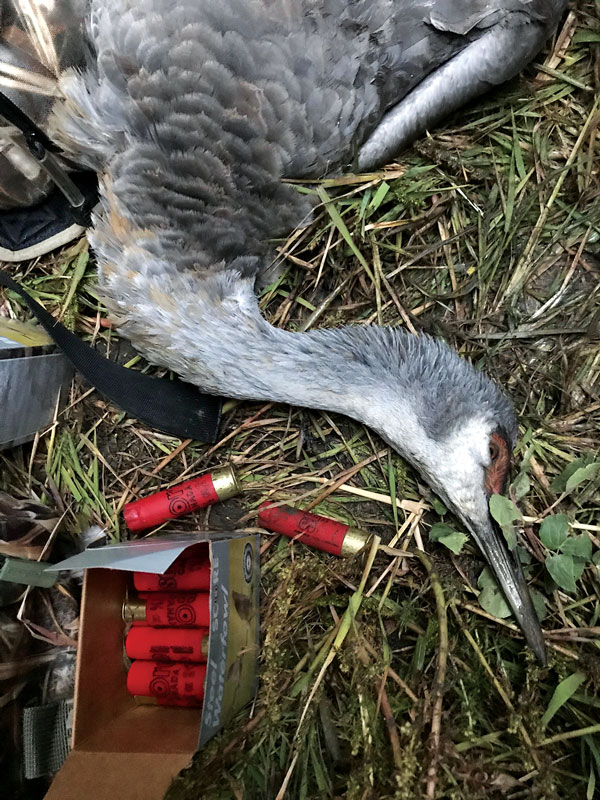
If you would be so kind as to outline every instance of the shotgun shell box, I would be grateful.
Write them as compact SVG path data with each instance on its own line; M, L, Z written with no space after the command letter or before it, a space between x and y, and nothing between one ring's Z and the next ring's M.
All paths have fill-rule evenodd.
M161 800L176 775L191 762L192 755L253 699L256 689L259 622L258 588L259 572L259 537L236 532L159 536L91 549L51 567L51 571L85 569L76 677L72 749L49 789L47 800ZM147 689L139 672L160 659L133 661L136 672L129 678L135 697L128 692L128 672L123 655L123 603L134 596L132 572L164 574L177 558L201 542L206 548L212 569L209 591L210 622L207 633L200 628L154 628L153 633L196 634L206 652L202 664L184 663L183 657L153 666L162 673L153 677L164 677L171 668L195 670L193 692L183 691L183 698L142 695ZM149 632L141 623L129 630L136 636Z
M127 527L132 531L144 530L161 524L167 520L181 517L203 507L222 501L239 494L240 488L235 470L231 465L200 477L182 483L134 502L125 505L123 513Z
M299 541L308 546L343 557L348 557L362 552L367 546L372 538L370 534L364 531L325 517L297 509L287 505L273 506L272 502L267 501L259 505L258 524L268 530Z

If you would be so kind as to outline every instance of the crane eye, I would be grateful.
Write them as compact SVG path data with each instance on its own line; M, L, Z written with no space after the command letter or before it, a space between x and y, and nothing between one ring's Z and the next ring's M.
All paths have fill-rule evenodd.
M489 444L489 452L492 463L496 461L500 453L499 445L492 439Z
M506 440L498 433L495 432L491 434L488 445L490 458L490 463L485 470L485 488L488 494L497 493L501 493L506 482L509 468L510 456Z

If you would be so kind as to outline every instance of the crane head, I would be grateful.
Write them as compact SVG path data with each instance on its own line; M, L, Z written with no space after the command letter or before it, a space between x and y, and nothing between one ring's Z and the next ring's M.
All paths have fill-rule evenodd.
M547 663L541 628L530 597L517 552L509 549L502 531L490 515L489 502L492 495L502 493L508 480L511 455L517 436L517 424L512 404L496 384L442 342L424 335L416 337L394 330L378 330L354 335L355 346L368 337L362 344L360 360L365 362L370 375L385 376L384 403L378 402L373 392L363 391L362 417L417 469L450 510L460 519L489 563L530 646L542 664Z
M494 421L479 418L470 420L450 433L440 444L442 452L436 465L427 465L423 471L432 486L464 525L486 558L498 581L527 642L542 665L546 665L546 653L541 628L533 606L517 551L510 550L500 527L490 514L489 503L492 494L502 494L508 481L510 458L513 443L506 429Z

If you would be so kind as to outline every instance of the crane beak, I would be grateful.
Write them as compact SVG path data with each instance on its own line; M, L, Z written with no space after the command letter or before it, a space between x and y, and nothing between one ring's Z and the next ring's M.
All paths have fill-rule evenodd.
M490 518L486 524L482 525L466 520L468 526L474 538L493 571L515 616L529 646L535 654L541 666L547 666L546 650L541 627L532 603L529 591L517 553L509 550L501 530Z

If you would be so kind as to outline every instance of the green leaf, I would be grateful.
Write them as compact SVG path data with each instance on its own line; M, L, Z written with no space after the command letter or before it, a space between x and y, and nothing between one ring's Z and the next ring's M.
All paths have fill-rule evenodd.
M66 297L63 303L61 314L63 316L71 303L79 285L84 276L89 259L89 252L87 248L80 253L75 262L75 267L71 278L69 282L69 289Z
M590 764L586 795L586 800L592 800L596 795L595 791L596 785L596 777L593 765Z
M439 541L440 537L452 534L456 532L453 528L442 522L440 522L433 525L429 533L429 541Z
M501 527L507 526L511 526L513 522L521 519L521 515L518 509L510 499L502 495L497 494L493 494L489 502L490 512L493 518L498 522Z
M541 721L543 729L545 728L555 714L573 695L585 680L585 673L581 672L576 672L563 680L558 684L554 692Z
M568 538L560 547L561 552L567 554L578 557L585 560L586 562L590 560L592 556L592 544L587 534L582 534L577 536Z
M529 477L526 472L521 472L516 478L512 485L512 488L517 501L519 501L529 493L531 486Z
M382 181L369 205L369 209L375 210L379 207L389 192L390 186L386 181Z
M489 567L484 567L478 579L478 585L481 590L489 586L497 586L497 582L493 573Z
M488 613L495 617L502 619L511 616L511 611L499 587L495 589L487 587L479 593L479 602L482 608Z
M570 556L573 558L574 566L574 576L576 581L580 579L583 573L586 566L586 561L578 556Z
M454 554L458 555L469 538L463 533L457 532L444 523L436 523L431 529L429 535L430 541L439 542L451 550Z
M437 497L433 496L430 501L435 512L440 516L444 516L447 512L447 508Z
M521 515L519 511L511 500L503 495L493 494L489 500L490 513L500 526L508 547L511 551L515 549L517 542L516 535L513 524L517 520L521 520Z
M577 590L575 583L578 567L575 563L574 558L570 555L560 554L551 556L546 559L546 567L550 575L557 585L566 592L573 593Z
M529 588L530 594L535 611L539 621L543 621L546 616L547 612L546 603L546 599L544 595L536 589L532 587Z
M490 569L486 567L479 576L478 583L481 589L479 596L479 603L484 610L491 615L501 619L507 618L511 615L511 611L497 582Z
M595 762L598 773L600 776L600 752L594 741L592 736L587 735L583 737L583 740L590 749Z
M593 453L588 453L583 456L574 460L570 463L567 466L551 483L551 489L555 492L559 494L565 491L568 479L580 468L584 467L595 461L596 455Z
M520 563L524 566L530 565L532 562L532 556L530 552L523 546L519 545L517 548L517 553Z
M516 548L517 542L515 530L513 526L502 526L501 529L507 544L508 548L512 551Z
M600 462L594 462L578 469L567 479L565 491L570 492L580 484L594 478L600 469Z
M464 545L468 541L468 537L464 534L460 532L457 532L441 538L438 540L456 555L460 554Z
M332 197L330 197L323 186L318 186L316 191L330 216L333 223L354 254L357 259L373 283L375 283L375 279L371 270L364 256L358 248L348 228L336 206Z
M568 537L569 522L568 517L564 514L557 514L544 519L541 525L539 534L542 542L549 550L558 550Z
M600 43L600 33L598 32L587 29L583 29L576 32L573 37L573 44L592 43Z

